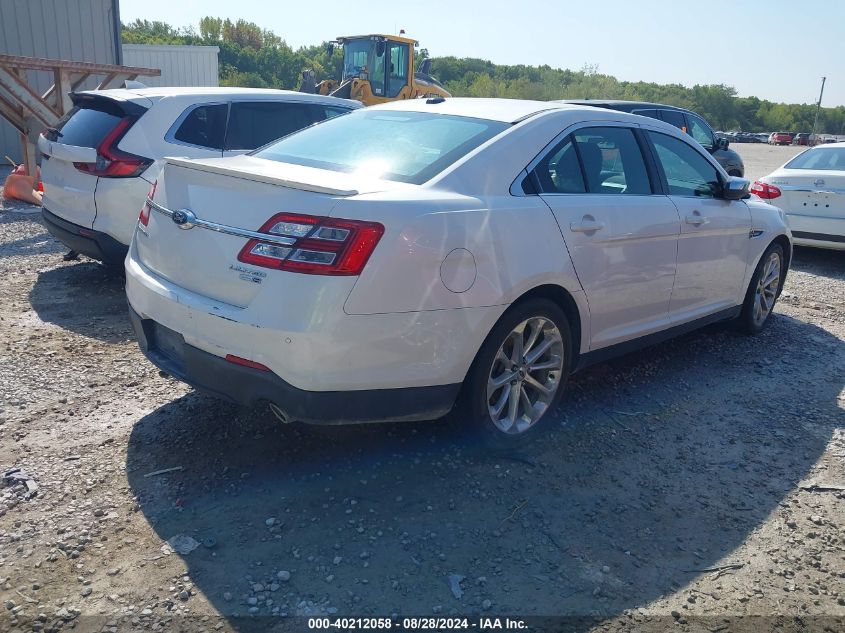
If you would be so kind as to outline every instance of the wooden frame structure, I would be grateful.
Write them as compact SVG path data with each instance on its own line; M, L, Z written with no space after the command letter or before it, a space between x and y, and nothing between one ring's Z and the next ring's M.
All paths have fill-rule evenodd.
M35 174L35 145L38 133L44 128L55 127L59 120L73 105L69 95L80 87L90 76L103 76L95 89L100 90L119 86L124 80L133 80L140 76L160 76L162 70L158 69L9 55L0 55L0 116L10 122L20 133L25 165L30 176ZM27 80L26 73L30 70L51 72L55 81L45 93L39 94Z

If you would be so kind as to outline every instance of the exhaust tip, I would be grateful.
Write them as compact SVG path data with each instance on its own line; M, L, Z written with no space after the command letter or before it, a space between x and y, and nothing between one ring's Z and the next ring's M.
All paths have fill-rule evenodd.
M287 424L291 422L285 413L275 404L271 402L268 405L270 410L273 415L283 423Z

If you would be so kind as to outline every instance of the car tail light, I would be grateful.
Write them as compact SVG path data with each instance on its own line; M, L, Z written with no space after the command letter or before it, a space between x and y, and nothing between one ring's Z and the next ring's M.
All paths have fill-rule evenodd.
M319 217L299 214L280 213L272 217L259 229L259 233L290 238L291 244L282 244L256 239L250 239L237 256L239 261L257 266L307 274L332 275L359 275L363 269L384 232L384 226L378 223L336 218Z
M117 145L138 118L132 117L125 117L110 131L96 148L97 154L96 162L92 163L82 162L75 162L74 166L80 171L96 176L110 178L118 178L135 177L141 174L152 164L153 160L118 149Z
M750 192L762 199L774 199L781 196L782 194L781 190L777 187L761 181L755 181L751 187Z
M157 179L152 185L147 197L147 199L144 203L139 214L139 222L143 227L147 227L149 222L151 210L150 200L153 200L156 192L157 184Z

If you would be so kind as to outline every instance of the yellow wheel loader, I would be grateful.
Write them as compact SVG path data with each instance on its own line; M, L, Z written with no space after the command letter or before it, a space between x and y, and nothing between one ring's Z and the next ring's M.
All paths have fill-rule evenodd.
M451 96L438 81L429 75L430 59L424 60L419 69L414 71L414 54L415 40L399 36L375 34L371 35L340 37L329 45L331 51L334 45L343 45L343 72L340 81L329 79L316 83L314 70L303 71L300 92L314 93L358 100L368 106L384 102L421 97L447 97Z

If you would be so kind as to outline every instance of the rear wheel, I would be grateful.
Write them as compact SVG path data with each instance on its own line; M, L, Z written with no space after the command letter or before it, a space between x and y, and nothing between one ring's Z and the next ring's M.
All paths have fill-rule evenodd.
M487 337L473 364L465 387L469 413L476 428L488 443L498 446L511 446L519 444L535 436L545 424L559 401L568 375L571 355L571 336L567 318L559 306L549 300L535 299L518 304L507 311Z
M755 334L761 331L768 321L780 292L782 286L784 273L784 255L782 247L778 244L772 244L764 253L758 264L749 286L738 322L741 329L749 334Z

